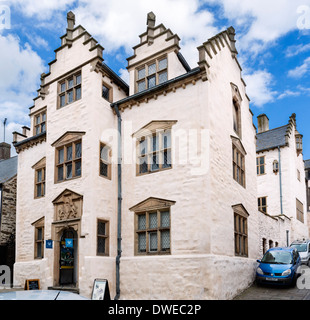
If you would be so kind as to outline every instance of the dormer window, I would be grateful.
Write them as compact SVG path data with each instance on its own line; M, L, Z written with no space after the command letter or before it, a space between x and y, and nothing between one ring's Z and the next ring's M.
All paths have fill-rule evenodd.
M136 91L139 92L149 89L168 80L168 74L167 67L168 69L167 57L162 57L160 58L152 61L137 68L136 76L137 82Z

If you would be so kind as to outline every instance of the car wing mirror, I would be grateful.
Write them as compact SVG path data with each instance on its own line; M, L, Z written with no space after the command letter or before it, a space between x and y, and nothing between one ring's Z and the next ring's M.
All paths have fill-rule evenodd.
M258 259L257 262L260 263L261 263L261 260Z

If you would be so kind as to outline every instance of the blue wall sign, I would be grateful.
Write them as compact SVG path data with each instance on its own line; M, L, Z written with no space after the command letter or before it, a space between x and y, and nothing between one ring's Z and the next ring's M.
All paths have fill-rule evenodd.
M52 249L53 247L53 240L46 240L46 249Z
M68 248L73 248L73 239L65 239L65 246Z

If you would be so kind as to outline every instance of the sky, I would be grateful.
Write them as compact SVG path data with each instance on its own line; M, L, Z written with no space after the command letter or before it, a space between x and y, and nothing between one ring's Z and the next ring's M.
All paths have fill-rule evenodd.
M66 15L69 10L73 11L76 17L76 25L81 24L105 49L103 53L104 62L127 82L128 76L126 59L134 53L132 47L139 43L139 35L146 31L146 17L148 12L153 11L156 16L156 24L162 23L180 37L181 52L192 68L197 67L198 57L197 47L214 35L233 25L236 31L238 58L243 70L242 75L247 85L247 93L251 100L250 107L254 114L253 121L256 127L258 114L265 113L270 119L270 129L287 124L292 113L296 113L298 131L303 135L304 159L310 159L310 0L155 0L16 0L6 1L0 0L0 141L4 140L3 120L7 118L5 141L11 143L13 131L21 132L21 127L25 125L30 126L29 111L40 85L40 74L48 71L48 63L55 59L55 49L60 46L60 36L66 33Z

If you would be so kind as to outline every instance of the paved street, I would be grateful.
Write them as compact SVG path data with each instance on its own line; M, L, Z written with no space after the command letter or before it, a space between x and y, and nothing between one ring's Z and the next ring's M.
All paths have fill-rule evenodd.
M279 287L268 285L270 286L258 286L254 283L251 287L246 290L241 294L234 298L234 300L310 300L310 290L301 290L296 287Z

